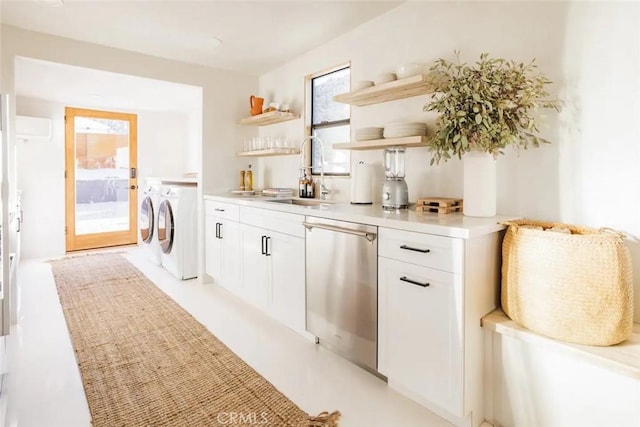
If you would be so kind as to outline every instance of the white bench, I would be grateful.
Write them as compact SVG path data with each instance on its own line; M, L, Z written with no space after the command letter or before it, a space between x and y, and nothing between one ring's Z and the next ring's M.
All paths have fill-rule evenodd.
M482 318L482 325L485 329L485 365L486 369L485 410L487 421L497 426L516 427L588 427L593 426L640 427L640 324L634 325L634 331L629 340L615 346L599 347L573 344L551 339L526 329L510 319L499 309Z

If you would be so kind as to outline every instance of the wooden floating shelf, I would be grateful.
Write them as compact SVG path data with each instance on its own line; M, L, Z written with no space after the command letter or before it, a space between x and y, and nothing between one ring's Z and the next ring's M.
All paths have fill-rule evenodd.
M266 113L244 118L238 121L239 124L245 125L258 126L262 126L274 124L287 121L292 120L299 118L299 116L293 113L287 112L275 111L271 111Z
M341 94L334 96L334 101L359 106L363 106L422 95L432 93L436 91L430 80L429 76L423 74L368 87L358 91Z
M236 156L249 157L265 157L274 156L295 155L300 153L299 149L295 148L273 148L271 149L265 149L249 151L242 152L238 152Z
M426 147L427 136L412 136L410 137L384 139L363 141L359 141L348 143L343 143L333 144L332 148L337 149L364 150L381 149L398 146L407 147Z

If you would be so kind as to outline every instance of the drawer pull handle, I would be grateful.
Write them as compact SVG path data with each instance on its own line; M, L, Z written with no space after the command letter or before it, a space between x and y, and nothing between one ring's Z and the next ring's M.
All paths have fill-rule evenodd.
M430 283L426 282L427 283L418 282L410 279L405 276L401 276L403 277L400 277L400 280L408 283L423 287L427 287L430 286Z
M214 208L214 210L219 212L223 212L226 210L224 209L218 208Z
M430 249L422 249L410 247L406 245L401 245L400 248L403 249L417 252L424 253L429 253L430 251Z

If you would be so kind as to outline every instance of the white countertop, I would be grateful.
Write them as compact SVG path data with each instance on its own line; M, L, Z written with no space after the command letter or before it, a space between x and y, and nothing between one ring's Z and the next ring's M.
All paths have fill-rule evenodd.
M204 199L279 211L344 221L361 223L397 229L465 239L477 237L498 231L506 227L498 222L512 220L516 216L500 216L485 218L465 216L461 213L443 214L416 212L414 207L407 209L392 211L383 210L381 204L365 205L353 205L349 203L333 203L329 201L325 204L313 206L304 206L281 203L271 201L284 198L237 195L229 193L204 195Z

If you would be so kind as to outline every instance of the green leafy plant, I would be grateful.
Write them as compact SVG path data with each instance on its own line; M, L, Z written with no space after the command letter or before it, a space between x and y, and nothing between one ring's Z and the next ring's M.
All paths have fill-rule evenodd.
M535 135L538 131L538 120L535 114L539 108L550 108L560 111L561 102L554 99L548 99L549 94L544 87L552 82L541 73L537 72L537 67L532 60L529 64L518 63L500 58L492 58L486 53L480 54L480 60L472 65L460 62L459 52L456 50L457 63L441 58L437 60L430 70L438 91L432 95L431 101L424 106L424 111L434 111L439 113L436 132L427 142L429 150L433 153L432 164L450 159L453 154L460 158L466 151L477 150L489 153L497 157L507 145L513 144L519 148L538 147L541 142L549 142Z

